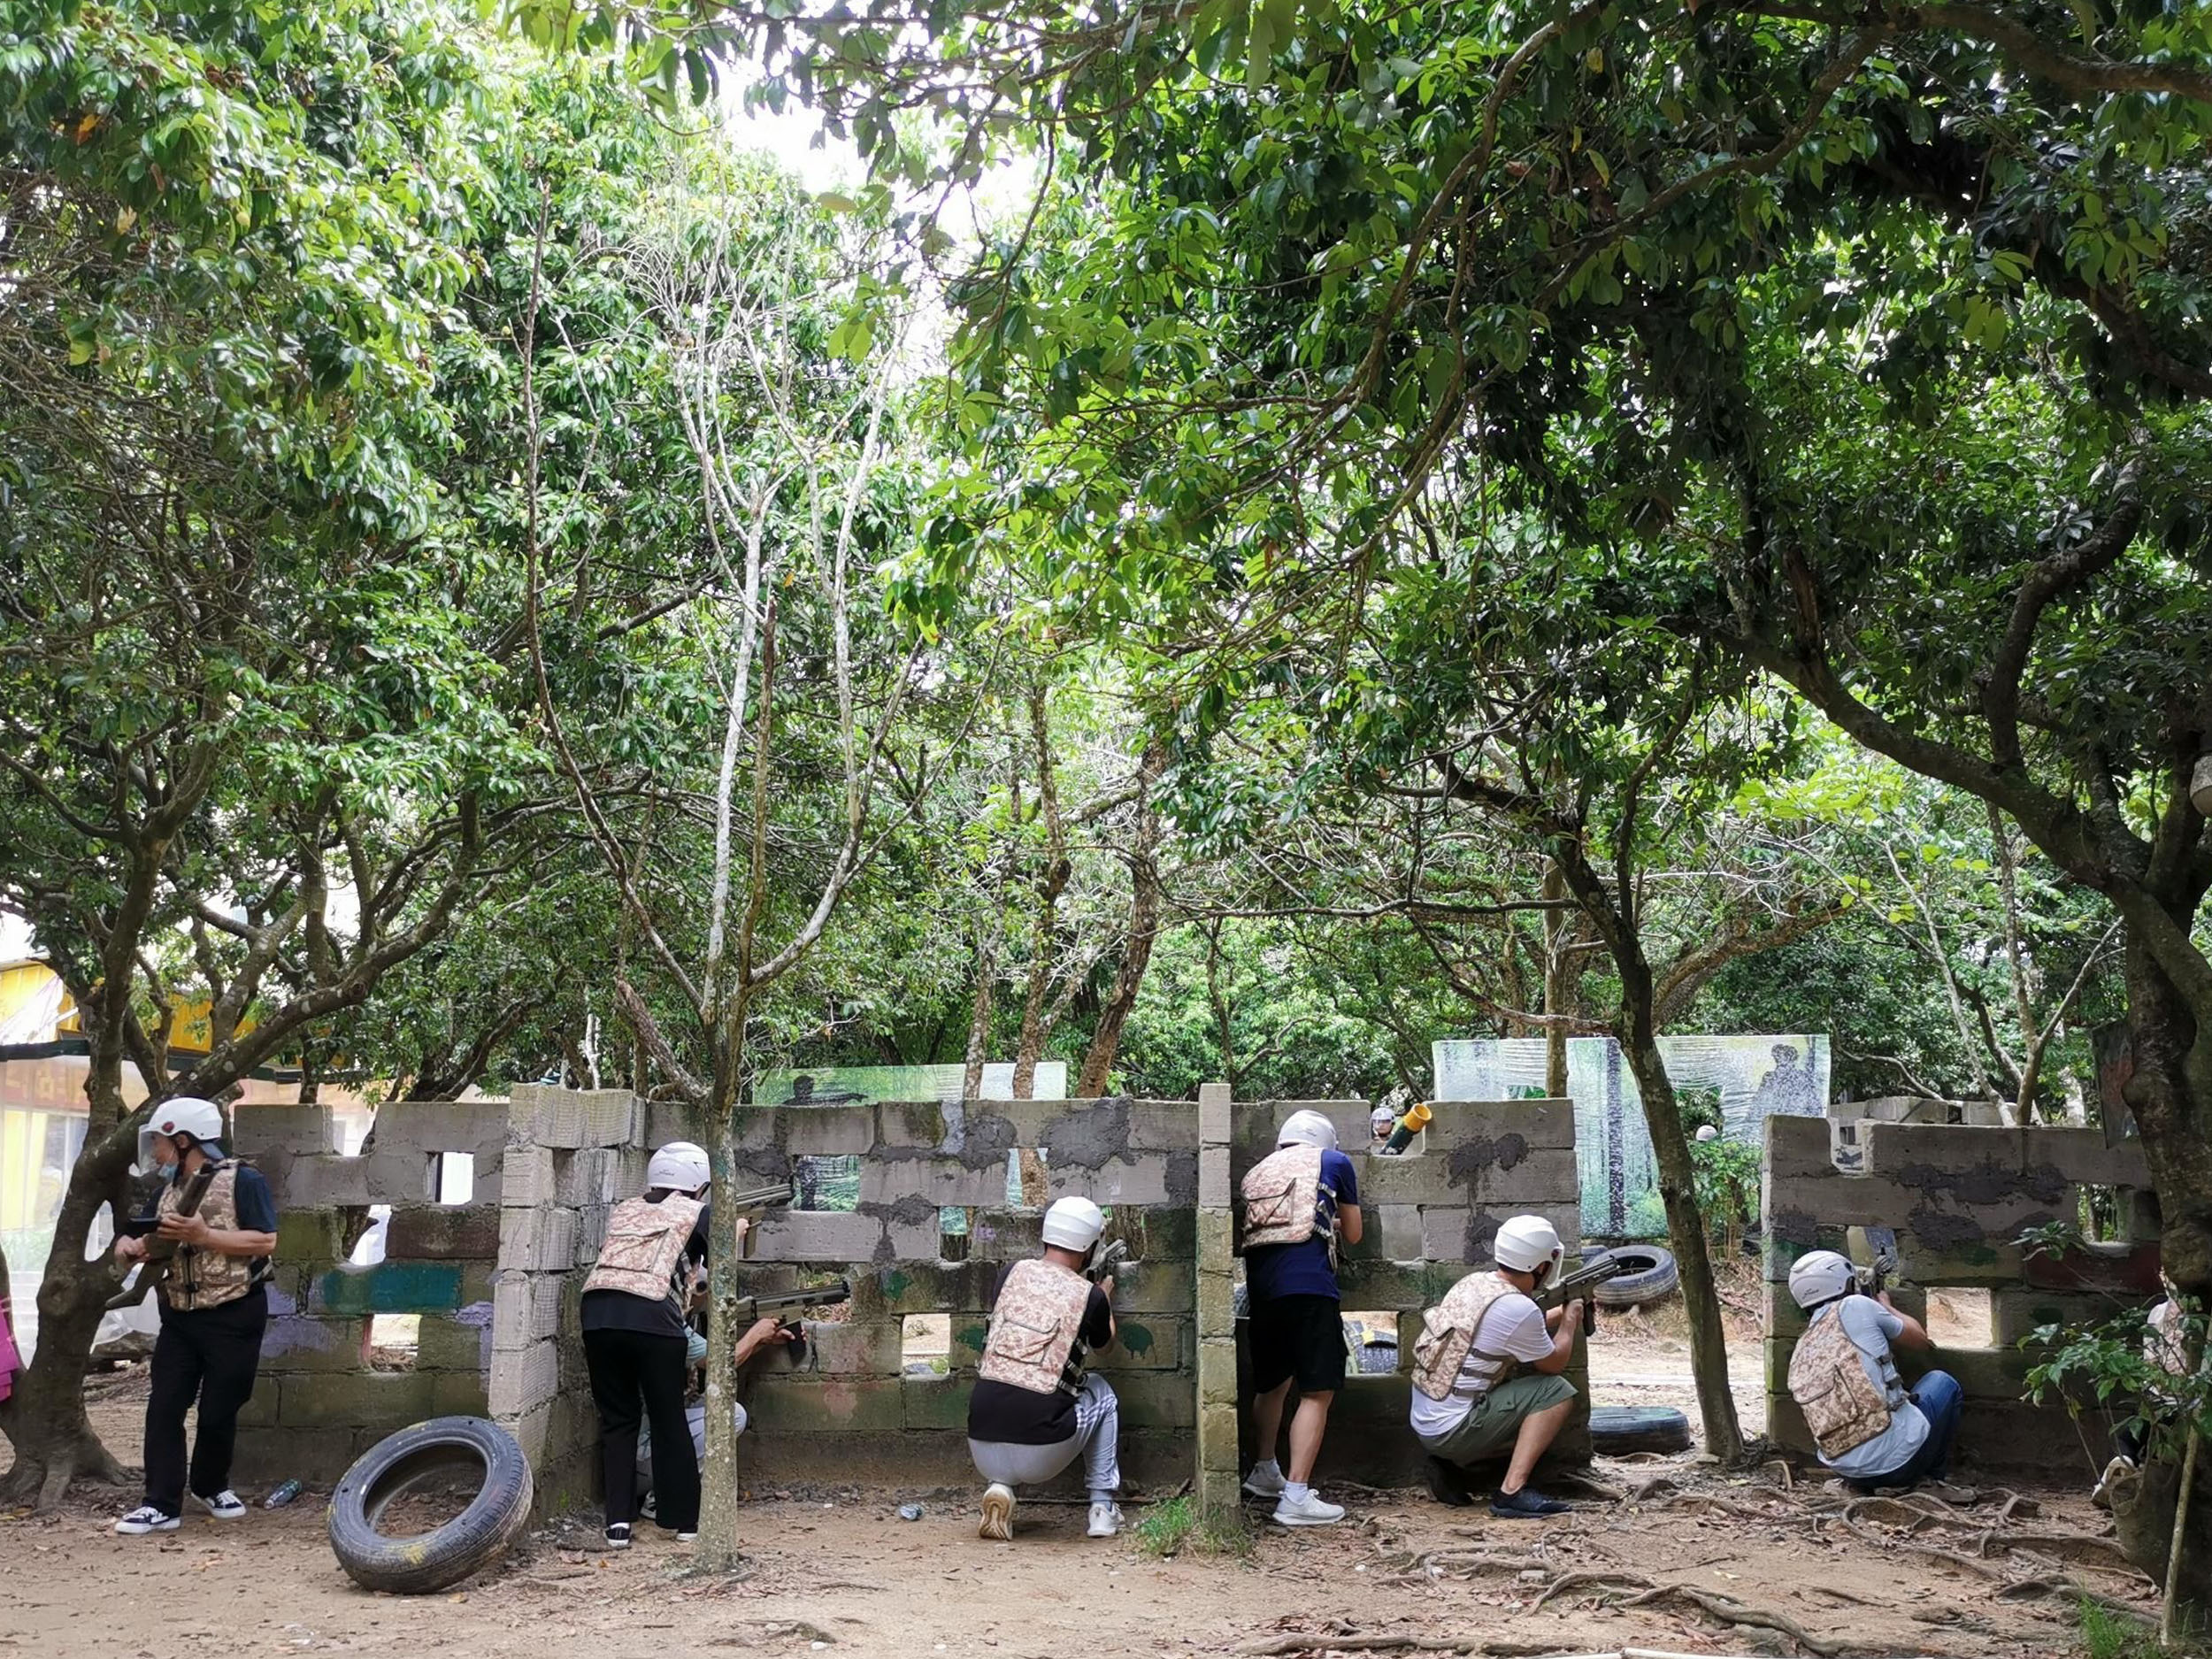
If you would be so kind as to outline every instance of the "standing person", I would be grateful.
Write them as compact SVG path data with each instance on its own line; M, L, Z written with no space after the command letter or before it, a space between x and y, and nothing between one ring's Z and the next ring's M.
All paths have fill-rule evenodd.
M1787 1389L1804 1414L1821 1462L1861 1491L1924 1485L1943 1496L1963 1399L1960 1385L1943 1370L1929 1371L1908 1391L1898 1375L1892 1348L1930 1348L1932 1343L1921 1322L1895 1310L1886 1291L1871 1297L1856 1293L1856 1274L1849 1260L1833 1250L1814 1250L1798 1258L1789 1274L1789 1292L1811 1318L1791 1356Z
M1252 1410L1258 1460L1242 1485L1252 1495L1278 1500L1272 1519L1284 1525L1325 1525L1341 1521L1345 1510L1315 1494L1310 1483L1333 1394L1345 1384L1347 1356L1336 1267L1337 1239L1356 1245L1363 1232L1354 1164L1339 1148L1334 1124L1323 1113L1303 1109L1284 1120L1274 1152L1248 1172L1241 1185L1250 1356L1256 1392ZM1290 1427L1290 1467L1286 1477L1277 1459L1286 1397L1294 1383L1302 1397Z
M1552 1225L1540 1216L1510 1217L1498 1230L1494 1246L1494 1269L1469 1274L1454 1286L1439 1306L1425 1311L1423 1333L1416 1342L1410 1415L1412 1428L1428 1456L1427 1475L1431 1494L1448 1505L1463 1507L1473 1502L1463 1476L1469 1467L1506 1456L1507 1467L1491 1506L1492 1514L1509 1519L1540 1517L1568 1511L1572 1506L1537 1493L1528 1484L1535 1465L1571 1414L1575 1390L1562 1374L1571 1358L1584 1307L1578 1299L1546 1313L1534 1298L1558 1273L1564 1249Z
M707 1259L710 1168L706 1152L692 1142L670 1142L651 1155L643 1196L618 1205L609 1218L607 1236L581 1297L580 1314L588 1371L602 1426L601 1448L606 1509L605 1540L612 1548L628 1548L638 1509L637 1443L641 1422L650 1422L656 1522L685 1543L696 1538L701 1491L699 1462L685 1417L690 1333L686 1324L695 1274ZM761 1347L785 1340L775 1319L762 1318L739 1340L740 1363ZM749 1225L741 1217L735 1224L741 1240Z
M971 1397L968 1432L972 1459L987 1483L979 1535L985 1540L1010 1540L1017 1486L1048 1480L1082 1455L1089 1499L1088 1537L1110 1539L1120 1531L1118 1400L1103 1378L1083 1371L1085 1351L1109 1346L1115 1339L1111 1275L1093 1285L1085 1276L1105 1225L1103 1213L1088 1199L1068 1197L1055 1202L1042 1219L1042 1255L1010 1264L998 1284L979 1376Z
M150 1232L174 1248L159 1294L159 1328L151 1361L144 1434L145 1482L142 1504L115 1523L117 1534L137 1535L177 1530L188 1486L186 1415L196 1403L199 1418L188 1474L189 1494L216 1520L242 1519L247 1508L229 1486L238 1416L253 1392L269 1312L265 1288L279 1224L273 1198L260 1172L223 1156L221 1111L205 1098L179 1097L158 1105L139 1136L139 1167L159 1171L164 1182ZM126 1264L148 1259L148 1239L142 1231L118 1237L114 1256ZM196 1187L198 1202L185 1214L184 1196Z

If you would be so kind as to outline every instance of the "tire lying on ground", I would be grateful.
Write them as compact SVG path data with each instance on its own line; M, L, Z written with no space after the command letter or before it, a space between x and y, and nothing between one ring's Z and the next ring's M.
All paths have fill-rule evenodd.
M519 1445L504 1430L481 1418L456 1416L418 1423L385 1439L358 1458L338 1484L328 1509L328 1539L341 1565L354 1580L369 1590L406 1594L432 1593L464 1580L497 1560L511 1548L528 1522L533 1496L532 1471ZM457 1475L478 1480L478 1491L461 1514L426 1533L395 1537L379 1532L379 1522L392 1502L404 1494Z
M1671 1452L1687 1449L1692 1442L1686 1415L1675 1408L1640 1406L1636 1407L1593 1407L1590 1417L1590 1428L1594 1452L1601 1455L1617 1455L1634 1452Z
M1584 1266L1617 1260L1627 1263L1625 1271L1594 1287L1595 1299L1601 1308L1632 1308L1658 1301L1675 1293L1679 1286L1677 1263L1670 1250L1659 1246L1639 1244L1620 1247L1586 1259Z

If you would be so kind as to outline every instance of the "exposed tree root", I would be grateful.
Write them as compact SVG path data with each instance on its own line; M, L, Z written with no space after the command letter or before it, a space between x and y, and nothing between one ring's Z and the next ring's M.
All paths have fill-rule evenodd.
M1608 1592L1636 1591L1610 1604L1622 1608L1649 1606L1675 1597L1688 1602L1721 1622L1738 1626L1773 1630L1784 1635L1808 1652L1824 1656L1845 1653L1850 1645L1842 1640L1815 1634L1785 1614L1745 1603L1728 1596L1684 1585L1657 1583L1643 1575L1617 1571L1578 1571L1563 1575L1539 1595L1530 1610L1535 1610L1561 1594L1578 1588L1601 1587Z

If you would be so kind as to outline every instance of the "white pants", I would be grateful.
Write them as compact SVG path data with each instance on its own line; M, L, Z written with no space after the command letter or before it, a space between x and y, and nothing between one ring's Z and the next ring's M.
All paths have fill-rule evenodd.
M1087 1488L1093 1496L1113 1494L1119 1488L1118 1401L1103 1377L1087 1374L1075 1397L1077 1434L1055 1444L1030 1445L969 1440L974 1466L987 1481L1014 1486L1040 1484L1057 1475L1080 1454L1084 1457Z
M705 1444L704 1402L701 1401L687 1405L686 1417L698 1466L703 1471L706 1455ZM641 1500L651 1489L651 1445L649 1426L641 1424L638 1440L637 1475L639 1494ZM748 1417L742 1403L733 1407L736 1431L741 1436L748 1425Z

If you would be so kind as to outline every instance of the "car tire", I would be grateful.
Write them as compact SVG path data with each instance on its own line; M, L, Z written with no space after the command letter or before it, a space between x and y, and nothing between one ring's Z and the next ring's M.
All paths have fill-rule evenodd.
M357 1460L337 1486L328 1509L328 1536L343 1571L367 1590L419 1595L444 1589L479 1572L505 1554L528 1524L534 1493L532 1472L519 1446L505 1430L473 1417L447 1417L414 1425L383 1440ZM377 1529L384 1511L396 1498L429 1481L457 1472L480 1472L480 1486L463 1513L428 1532L407 1537L388 1537Z
M1669 1453L1689 1449L1692 1440L1687 1417L1681 1410L1669 1407L1640 1406L1632 1407L1593 1407L1589 1418L1594 1451L1599 1455L1618 1455L1640 1452Z
M1618 1309L1633 1308L1659 1301L1678 1292L1679 1283L1677 1262L1670 1251L1661 1246L1639 1244L1611 1248L1585 1261L1585 1267L1601 1262L1626 1261L1626 1271L1594 1286L1594 1298L1601 1307Z

